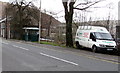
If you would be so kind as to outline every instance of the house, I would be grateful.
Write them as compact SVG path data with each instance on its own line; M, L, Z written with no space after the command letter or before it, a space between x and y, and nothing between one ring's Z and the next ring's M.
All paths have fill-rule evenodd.
M55 31L57 26L62 23L60 22L53 17L45 13L41 13L41 37L44 38L48 38L53 39L55 36L56 31L55 33ZM13 35L13 31L12 33L11 29L15 29L16 28L12 28L10 27L11 23L10 25L9 20L7 24L6 23L6 19L4 14L5 8L5 7L7 4L8 3L0 2L0 19L1 17L0 22L1 20L0 25L0 36L5 38L6 37L11 38L15 37ZM38 28L39 27L38 23L36 23L32 25L24 26L25 27L37 27ZM16 35L19 34L18 32Z
M53 39L55 36L57 26L61 25L61 22L57 20L53 17L47 14L43 13L42 12L41 18L41 22L42 20L41 25L42 23L41 28L42 28L41 33L42 37L41 35L42 38Z
M1 21L0 19L0 27L1 31L0 29L0 35L1 37L5 37L5 22L4 24L5 20L6 19L2 19Z
M5 6L8 4L5 2L1 2L0 0L0 36L5 38L7 36L10 38L9 30L7 34L9 35L6 35L6 28L5 30L6 26L5 23L6 19L4 15ZM9 24L6 25L9 26ZM9 29L8 26L7 28Z
M1 20L0 21L0 36L4 38L10 38L11 37L10 32L10 24L8 22L6 25L6 18L5 18Z

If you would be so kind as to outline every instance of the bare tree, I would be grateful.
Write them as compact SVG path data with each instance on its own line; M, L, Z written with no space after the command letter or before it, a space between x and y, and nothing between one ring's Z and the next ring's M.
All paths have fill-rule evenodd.
M74 9L81 10L85 10L96 4L100 2L101 0L100 1L96 1L94 2L88 1L85 3L79 3L78 5L74 6L77 1L75 0L62 0L63 6L64 6L65 14L66 28L66 46L71 47L73 47L73 42L72 29L72 23L73 19ZM83 5L85 6L83 7L79 7L79 6Z
M11 4L7 4L9 5L5 8L7 8L6 15L10 17L11 17L10 21L9 21L11 25L10 25L13 37L14 38L18 39L22 39L23 34L24 30L23 32L23 27L32 25L36 23L37 22L38 24L39 18L39 10L31 3L33 2L27 2L24 0L18 1L17 0L13 1Z
M107 22L106 29L107 27L108 31L112 31L110 29L112 25L110 24L111 20L110 22L111 18L111 9L113 9L112 3L110 3L109 5L108 3L109 14L108 12Z
M48 24L47 28L48 30L47 31L47 35L45 36L49 36L47 37L51 38L50 35L51 32L53 31L51 27L52 25L52 23L54 23L53 19L55 18L59 18L57 15L62 11L56 12L58 13L51 11L47 11L45 8L43 11L44 13L50 15L48 17L48 21L50 21L46 24Z

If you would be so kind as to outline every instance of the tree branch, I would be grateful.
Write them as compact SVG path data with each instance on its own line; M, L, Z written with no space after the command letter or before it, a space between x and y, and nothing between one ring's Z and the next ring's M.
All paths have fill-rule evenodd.
M29 5L33 2L29 2L27 5L26 4L22 10L24 11L26 7L31 6Z
M69 5L69 13L73 15L73 11L75 10L73 10L75 2L70 2Z
M69 4L67 2L63 2L63 4L65 11L67 11L68 13L68 8L67 4Z
M96 4L100 2L102 0L98 1L97 1L86 7L82 8L73 7L75 8L73 9L81 10L85 10Z
M75 8L81 5L86 5L91 3L93 2L89 2L85 3L81 3L75 6Z
M68 17L69 13L67 4L69 3L67 2L63 2L63 4L65 12L65 18L67 24L68 22Z

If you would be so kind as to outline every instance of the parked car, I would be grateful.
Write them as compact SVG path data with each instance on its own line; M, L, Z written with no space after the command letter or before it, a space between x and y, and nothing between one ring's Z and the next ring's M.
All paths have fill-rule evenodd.
M41 41L46 41L53 42L55 40L50 39L40 38Z

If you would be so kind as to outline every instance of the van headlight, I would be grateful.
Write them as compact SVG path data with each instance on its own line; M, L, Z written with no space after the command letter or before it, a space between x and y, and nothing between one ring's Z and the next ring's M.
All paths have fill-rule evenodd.
M106 45L100 44L98 45L101 47L106 47Z

